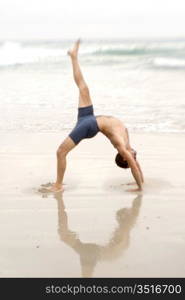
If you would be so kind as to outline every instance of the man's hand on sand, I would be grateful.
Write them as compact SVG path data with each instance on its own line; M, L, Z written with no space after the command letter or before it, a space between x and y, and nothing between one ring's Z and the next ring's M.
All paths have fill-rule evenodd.
M73 47L74 48L72 48L68 51L68 55L72 57L70 58L74 58L77 57L78 53L79 46L81 41L80 40L79 38L75 43Z
M137 188L135 189L131 189L125 190L128 192L142 192L142 189L141 188Z

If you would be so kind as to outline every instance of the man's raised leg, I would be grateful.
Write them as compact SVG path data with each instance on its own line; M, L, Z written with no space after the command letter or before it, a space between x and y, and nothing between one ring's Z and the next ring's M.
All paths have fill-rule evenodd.
M80 40L78 40L74 45L72 49L68 51L68 54L71 58L73 70L73 75L75 82L79 89L79 107L85 107L93 104L92 103L90 96L89 89L84 79L79 65L78 58L78 53L80 42Z

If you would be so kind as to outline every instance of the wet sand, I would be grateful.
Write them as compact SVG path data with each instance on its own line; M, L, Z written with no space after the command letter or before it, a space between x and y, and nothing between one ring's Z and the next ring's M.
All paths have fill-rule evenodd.
M119 168L114 164L113 158L116 152L108 140L100 134L93 139L83 142L68 155L68 166L65 178L65 192L53 195L39 192L41 185L55 180L56 164L55 150L67 133L59 134L1 134L0 163L0 174L1 178L0 193L0 246L1 250L0 261L0 277L185 277L184 253L185 249L185 224L184 220L185 202L185 181L184 134L131 134L131 144L138 150L138 158L143 169L146 183L142 194L130 193L126 191L129 187L125 184L133 181L130 171L126 171Z

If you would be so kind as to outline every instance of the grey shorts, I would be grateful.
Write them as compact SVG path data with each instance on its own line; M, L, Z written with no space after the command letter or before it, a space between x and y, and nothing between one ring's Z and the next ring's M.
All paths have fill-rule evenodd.
M91 104L90 106L82 107L78 108L78 117L77 124L69 135L72 140L73 140L75 144L77 144L82 140L87 138L91 138L95 136L99 131L98 125L95 117L94 114L93 106Z

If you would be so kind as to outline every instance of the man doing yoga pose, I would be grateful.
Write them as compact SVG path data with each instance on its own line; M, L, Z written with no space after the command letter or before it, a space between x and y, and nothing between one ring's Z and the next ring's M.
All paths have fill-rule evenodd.
M66 156L81 140L94 137L99 131L105 135L109 139L113 146L117 149L118 153L115 160L118 166L124 168L130 168L134 178L138 186L138 188L131 191L137 191L142 190L142 185L144 181L142 172L139 164L136 158L136 151L133 150L130 145L129 140L128 130L121 121L114 117L110 116L95 116L93 111L93 107L88 87L83 77L78 61L78 51L80 43L79 39L75 44L72 49L68 51L68 55L70 56L72 63L74 80L79 89L79 97L78 118L77 123L75 127L69 135L63 142L59 147L57 151L57 177L56 181L48 191L57 192L63 190L63 179L66 168Z

